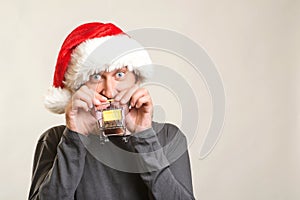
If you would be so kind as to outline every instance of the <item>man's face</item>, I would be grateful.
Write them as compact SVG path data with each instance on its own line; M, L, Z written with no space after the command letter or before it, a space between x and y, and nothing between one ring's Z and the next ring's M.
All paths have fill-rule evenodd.
M121 91L130 88L136 84L136 78L135 74L127 69L127 67L122 67L124 68L113 70L115 71L108 72L104 71L93 75L91 75L89 80L85 85L89 88L102 95L108 98L112 98Z

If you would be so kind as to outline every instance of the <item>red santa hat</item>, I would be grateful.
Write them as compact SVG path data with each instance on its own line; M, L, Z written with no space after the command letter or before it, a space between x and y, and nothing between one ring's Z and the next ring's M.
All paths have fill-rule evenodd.
M70 100L72 94L86 82L89 80L90 75L103 71L110 71L127 66L128 70L132 71L142 80L148 77L151 72L149 68L144 66L151 64L151 60L146 50L136 41L126 34L119 28L113 24L107 22L107 24L96 22L81 25L72 31L67 37L63 43L58 55L53 82L53 86L49 89L44 102L46 108L54 113L60 114L65 112L65 108Z

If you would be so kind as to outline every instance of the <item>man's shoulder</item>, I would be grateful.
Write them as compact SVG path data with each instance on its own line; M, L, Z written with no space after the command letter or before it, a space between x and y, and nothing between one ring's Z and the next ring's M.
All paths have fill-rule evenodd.
M57 125L59 126L55 126L50 128L44 132L43 132L38 141L41 142L57 142L57 144L60 140L66 127L65 125Z
M179 128L175 125L170 123L166 123L152 122L152 126L154 130L157 134L157 136L161 144L164 146L172 141L180 139L181 140L185 142L186 141L186 137L185 136Z

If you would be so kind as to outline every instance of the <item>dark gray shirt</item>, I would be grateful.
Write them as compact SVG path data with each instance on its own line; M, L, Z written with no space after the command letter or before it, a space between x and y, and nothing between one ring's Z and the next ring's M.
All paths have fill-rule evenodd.
M35 151L33 168L32 181L30 190L29 199L49 199L53 200L64 199L78 199L91 200L95 199L112 200L145 200L149 199L166 200L183 200L194 199L190 167L189 155L187 149L186 138L176 126L169 124L161 124L153 122L153 127L129 137L126 144L121 137L111 137L109 142L101 145L96 137L89 138L89 142L83 142L81 135L68 129L64 126L60 126L54 127L48 130L40 137ZM117 169L104 162L100 162L92 151L102 153L105 161L105 156L111 158L119 162L119 166L129 169L131 169L139 165L139 169L145 169L139 172L133 172ZM109 147L113 144L123 150L139 154L138 158L125 158L120 156Z

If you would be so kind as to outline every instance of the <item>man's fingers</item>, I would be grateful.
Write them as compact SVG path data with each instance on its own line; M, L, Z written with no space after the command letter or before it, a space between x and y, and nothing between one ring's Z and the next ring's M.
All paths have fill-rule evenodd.
M97 106L101 105L102 102L106 102L107 100L107 98L99 94L93 90L89 89L87 86L83 85L73 96L73 101L79 99L87 103L89 108L92 108L94 105Z
M105 109L111 105L108 103L106 104L104 103L96 106L95 107L96 110L100 110Z
M119 92L114 98L115 101L120 101L127 91L128 90L123 90Z
M93 101L94 105L98 106L105 102L107 102L107 98L106 97L101 95L96 92L94 92Z
M147 99L151 101L150 95L149 95L148 91L144 88L139 88L139 89L135 91L136 92L132 95L131 99L131 103L129 104L133 107L137 107L136 106L138 99L139 99L145 96L149 96L149 99Z
M88 110L90 109L87 103L81 100L77 99L73 101L72 104L72 109L75 110L82 109L86 111L90 111Z
M85 85L81 86L81 88L79 90L85 93L89 96L92 97L94 94L93 90L92 90Z
M82 90L78 90L73 96L72 101L77 102L77 100L80 100L86 103L89 108L92 108L93 106L92 98L90 94L87 93Z
M90 89L86 86L84 86L86 85L82 86L82 91L88 95L92 100L93 105L98 106L103 102L106 102L107 100L107 98L101 95L95 91Z
M136 85L133 87L132 87L128 90L126 92L122 97L120 100L120 102L121 104L125 104L130 101L131 98L134 93L138 90L138 86Z
M142 97L138 99L136 103L135 108L137 108L137 109L143 106L143 105L147 105L146 106L150 104L151 100L150 96L142 96Z

